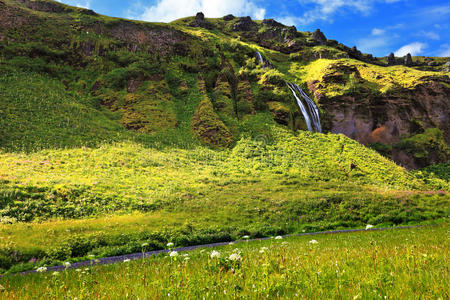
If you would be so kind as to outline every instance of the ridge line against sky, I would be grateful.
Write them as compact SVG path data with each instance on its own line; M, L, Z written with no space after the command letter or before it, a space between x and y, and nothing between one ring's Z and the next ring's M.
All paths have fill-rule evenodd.
M356 45L361 51L379 56L385 56L392 52L399 56L403 56L409 53L413 55L436 56L450 57L450 5L449 1L391 0L289 0L285 1L237 0L220 1L216 0L60 0L59 2L92 9L99 13L115 17L120 17L153 22L169 22L179 18L195 15L196 12L202 11L206 17L221 17L228 14L233 14L237 16L250 16L255 19L273 18L287 25L295 25L299 31L312 31L319 27L329 39L334 39L349 46Z

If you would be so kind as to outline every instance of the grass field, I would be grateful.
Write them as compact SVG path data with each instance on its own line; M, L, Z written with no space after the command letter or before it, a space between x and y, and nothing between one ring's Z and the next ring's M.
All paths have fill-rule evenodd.
M217 299L228 298L251 299L269 298L304 299L447 299L449 295L449 265L448 261L449 241L448 224L435 227L326 235L296 237L263 241L243 242L214 249L206 249L175 255L162 254L157 257L109 265L57 272L31 274L24 276L8 276L0 279L0 299L152 299L171 298L194 299Z
M274 125L267 140L244 138L231 150L212 150L202 147L189 150L175 148L162 150L148 148L133 142L109 144L96 148L79 148L63 150L44 150L28 154L0 153L0 197L2 221L0 225L0 267L2 272L14 272L60 263L65 260L77 261L92 255L100 257L141 251L141 243L149 243L149 250L162 248L169 240L180 246L232 240L242 235L257 237L297 232L344 228L363 228L368 224L383 226L437 222L448 215L449 194L436 189L446 189L447 181L427 176L427 182L356 142L342 136L302 132L295 134Z

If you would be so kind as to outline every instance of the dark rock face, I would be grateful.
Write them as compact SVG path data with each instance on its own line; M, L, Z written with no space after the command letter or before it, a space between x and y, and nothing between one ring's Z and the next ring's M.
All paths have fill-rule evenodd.
M189 24L189 26L193 27L197 27L208 28L210 27L207 23L205 19L204 14L202 12L198 12L200 13L197 13L195 18L194 21Z
M313 32L312 36L315 41L320 45L326 45L327 41L327 40L324 34L319 30L321 29L317 29Z
M450 88L436 80L417 85L414 89L403 89L391 94L358 96L354 95L345 95L332 98L328 98L319 93L315 92L318 82L309 82L308 87L314 94L329 119L325 127L332 133L341 133L366 145L377 142L388 145L392 145L399 142L403 136L411 136L417 132L417 125L413 120L419 120L424 128L432 128L439 127L444 133L445 142L450 143L450 123L448 95L450 95ZM393 153L393 159L398 163L408 168L414 168L419 167L414 159L404 153ZM330 78L332 82L340 78ZM450 78L445 82L450 84Z
M264 19L262 22L263 25L271 27L284 27L284 25L278 22L273 19Z
M387 64L390 65L395 65L396 61L395 62L395 57L394 53L390 53L388 57L387 58Z
M350 49L349 54L350 56L354 58L359 59L363 56L362 55L361 51L358 50L356 46L354 46Z
M248 15L247 17L243 17L238 19L238 21L232 26L233 31L251 31L257 28L257 24L254 22L252 20Z
M405 56L404 65L407 66L412 66L413 64L412 57L410 53L409 53Z
M228 21L230 21L236 18L233 16L235 15L229 14L225 16L224 15L223 20Z

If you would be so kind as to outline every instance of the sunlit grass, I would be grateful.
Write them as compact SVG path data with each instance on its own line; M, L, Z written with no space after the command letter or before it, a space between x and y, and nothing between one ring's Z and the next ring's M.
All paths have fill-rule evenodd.
M106 299L148 299L173 297L186 299L219 298L241 298L245 299L266 298L292 298L372 299L445 299L449 297L448 258L448 225L436 227L415 229L299 237L255 242L243 242L213 250L209 249L199 250L171 257L167 254L155 258L87 268L21 276L8 276L0 279L0 284L5 288L0 293L0 298L11 299L34 299L38 298L55 299L89 299L93 298Z

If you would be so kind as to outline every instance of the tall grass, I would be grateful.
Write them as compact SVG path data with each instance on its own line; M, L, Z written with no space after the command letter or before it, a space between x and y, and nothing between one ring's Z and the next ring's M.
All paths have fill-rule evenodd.
M243 242L215 249L218 253L212 254L211 248L172 256L166 254L153 258L109 265L22 276L8 276L0 279L3 289L0 293L0 299L93 299L166 299L170 298L185 299L260 299L264 298L291 299L445 299L449 297L448 249L449 245L447 238L448 224L439 227L378 232L370 232L277 239L259 242Z

